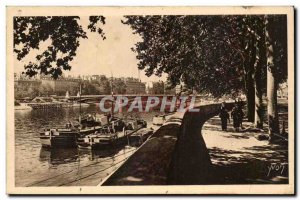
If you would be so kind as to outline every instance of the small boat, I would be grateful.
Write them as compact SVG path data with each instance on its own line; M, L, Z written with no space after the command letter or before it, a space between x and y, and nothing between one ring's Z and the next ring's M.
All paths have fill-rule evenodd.
M60 147L58 146L67 147L75 147L76 145L76 139L79 132L79 128L74 127L71 123L67 123L65 128L47 129L45 129L45 131L41 133L40 134L40 140L43 147L51 148L52 147Z
M34 109L59 109L64 107L66 103L64 102L58 101L52 96L50 97L36 97L27 104L32 107Z
M74 102L76 103L72 103L71 106L72 107L88 107L91 105L87 103L80 103Z
M79 106L80 110L79 115L79 121L78 119L79 124L74 125L70 122L67 123L64 128L46 129L40 135L40 140L43 147L51 148L54 147L77 147L77 138L85 136L95 132L106 126L108 117L102 115L100 116L88 114L83 117L81 115L81 106ZM40 104L40 102L50 104L54 103L55 105L57 104L56 100L52 98L45 98L43 99L39 98L35 98L34 101ZM79 94L79 105L81 105L81 85L80 83ZM68 104L64 102L58 103L63 107ZM68 91L65 97L69 98Z
M82 116L81 117L80 122L83 127L100 126L104 126L108 124L109 120L111 120L113 121L117 119L110 119L110 117L109 115L97 114L87 114Z
M129 140L129 144L132 146L139 146L147 140L153 133L153 129L151 128L143 128L139 130L131 135L130 134Z
M95 149L100 148L105 146L109 146L118 144L127 143L128 141L128 137L139 130L146 127L147 125L146 121L138 119L131 119L123 120L119 119L119 120L111 123L107 126L103 128L98 131L96 131L92 134L87 135L84 137L80 137L77 139L77 143L78 147L83 148Z
M102 115L95 115L87 114L82 120L80 124L74 125L70 122L69 122L63 127L59 128L45 129L44 132L40 133L40 140L43 147L49 147L47 148L56 147L77 147L77 138L84 137L87 135L94 133L108 126L107 117L108 116ZM119 119L115 118L110 120L113 122L118 120Z
M20 103L15 101L14 110L32 110L32 107L30 106L26 103Z
M155 125L159 126L163 125L166 120L165 115L157 115L155 116L154 116L152 120L152 124Z
M71 108L84 107L88 107L91 105L87 103L70 102L67 102L63 104L63 107L66 108Z

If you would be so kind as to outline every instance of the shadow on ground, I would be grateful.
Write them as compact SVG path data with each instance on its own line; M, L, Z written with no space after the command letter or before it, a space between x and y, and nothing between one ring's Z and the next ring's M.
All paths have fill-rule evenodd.
M233 132L233 128L230 124L227 132L220 131L220 121L216 116L207 122L203 127L202 134L206 144L212 162L213 172L212 184L288 184L288 149L287 145L269 144L268 141L260 141L256 139L256 135L260 133L246 132L239 133ZM249 126L246 122L244 126Z

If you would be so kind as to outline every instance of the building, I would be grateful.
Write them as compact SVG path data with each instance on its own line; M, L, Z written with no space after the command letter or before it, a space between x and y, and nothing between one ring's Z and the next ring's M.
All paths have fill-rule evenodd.
M39 94L39 89L41 85L41 81L36 77L29 78L23 74L19 74L15 73L14 76L14 93L16 98L34 97L35 96Z
M129 94L145 94L146 92L146 84L140 81L139 79L130 77L131 78L124 78L124 80L126 87L126 93Z
M39 87L41 85L41 81L35 78L28 78L24 76L15 76L14 78L14 82L15 86L18 86L26 88L35 87Z
M147 85L147 94L162 94L171 95L175 95L175 88L171 86L171 85L166 82L160 81L156 82L149 82Z
M80 83L82 83L85 91L89 94L110 94L112 81L111 78L108 78L104 75L99 75L73 76L62 76L55 80L51 76L47 75L41 75L36 77L30 78L22 74L20 75L16 74L14 75L15 83L15 91L20 93L19 97L28 96L47 96L55 94L56 95L62 96L69 92L70 96L78 94ZM114 83L114 92L117 94L146 94L146 84L139 79L130 77L125 77L121 78L114 78L113 85Z
M48 76L43 76L40 78L41 82L41 86L52 90L54 94L59 95L64 95L68 90L71 96L72 95L76 95L79 90L79 87L81 80L80 78L71 77L65 78L66 77L61 77L56 80Z
M90 79L92 82L96 82L99 83L100 81L101 76L99 75L92 75Z

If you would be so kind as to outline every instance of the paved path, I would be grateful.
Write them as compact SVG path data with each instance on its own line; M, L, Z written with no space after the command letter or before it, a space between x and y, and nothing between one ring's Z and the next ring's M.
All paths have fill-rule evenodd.
M236 133L230 123L227 132L221 131L220 119L217 117L213 117L205 123L202 130L202 134L210 155L214 170L214 184L228 184L259 183L263 184L274 183L288 183L288 153L287 146L270 144L268 141L260 141L256 139L256 136L261 133L248 132ZM244 124L245 127L250 126L249 122Z

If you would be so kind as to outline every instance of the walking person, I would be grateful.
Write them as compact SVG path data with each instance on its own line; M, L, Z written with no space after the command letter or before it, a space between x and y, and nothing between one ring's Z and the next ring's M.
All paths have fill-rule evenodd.
M243 107L244 106L243 102L239 97L237 104L239 114L240 120L239 118L240 122L240 128L243 129L242 123L243 121L244 116Z
M240 108L238 109L239 115L239 126L242 130L243 128L242 124L244 116L244 112L243 112L242 108Z
M237 105L235 105L231 113L231 116L233 120L233 126L236 132L239 132L239 128L241 124L241 116L240 116L241 114L239 110Z
M227 120L230 124L230 118L228 113L225 108L226 107L221 107L220 113L219 116L221 119L222 132L223 131L227 131Z
M221 104L221 110L224 109L226 109L226 102L224 100Z

